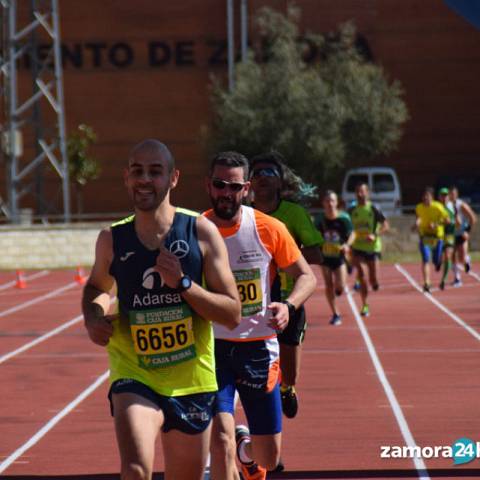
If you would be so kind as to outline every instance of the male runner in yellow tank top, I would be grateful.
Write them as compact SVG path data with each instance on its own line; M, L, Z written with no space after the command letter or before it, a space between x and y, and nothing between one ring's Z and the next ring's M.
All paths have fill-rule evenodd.
M84 291L82 304L86 327L92 342L108 348L111 386L109 395L121 460L121 479L152 479L155 441L160 430L165 462L165 478L169 480L202 480L207 457L213 406L217 387L216 383L211 320L233 330L240 322L240 302L224 243L216 227L204 218L170 204L170 192L177 184L179 173L175 168L173 156L165 145L156 140L145 140L132 150L124 176L125 184L135 207L135 215L115 224L101 232L97 241L95 263ZM115 283L118 291L119 315L109 315L110 292Z

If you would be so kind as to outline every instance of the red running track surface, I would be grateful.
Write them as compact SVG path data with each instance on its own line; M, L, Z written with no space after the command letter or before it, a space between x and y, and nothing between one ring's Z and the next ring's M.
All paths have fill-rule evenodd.
M462 436L480 442L479 400L480 396L480 277L463 275L464 286L434 292L432 296L449 312L466 325L461 325L426 296L415 289L404 274L420 284L419 265L381 265L381 290L370 295L371 316L358 321L346 295L339 299L344 324L335 328L327 323L330 316L321 282L307 305L309 327L303 349L302 373L298 387L301 410L294 420L285 419L282 457L287 470L281 474L270 474L268 478L421 478L423 466L408 459L380 457L380 446L406 446L409 438L420 446L449 446ZM0 402L0 474L8 478L104 479L118 478L119 462L107 398L108 382L104 381L68 411L63 410L108 369L107 358L103 348L93 345L87 338L80 315L81 287L73 282L74 272L59 271L28 281L27 289L1 288L15 276L0 273L0 371L2 375L2 394ZM480 459L455 467L451 458L423 459L427 472L423 478L480 478ZM65 415L42 436L37 433L60 413ZM161 448L158 444L156 470L161 473L163 466ZM69 321L72 325L47 338L43 336ZM358 295L352 293L352 301L360 308ZM371 359L375 354L378 361L376 368ZM385 392L391 388L390 401ZM474 265L474 271L480 271L480 265Z

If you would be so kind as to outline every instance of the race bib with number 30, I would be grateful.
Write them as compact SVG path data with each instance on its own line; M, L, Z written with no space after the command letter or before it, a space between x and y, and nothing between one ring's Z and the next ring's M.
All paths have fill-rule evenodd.
M242 305L242 317L254 315L262 310L263 298L261 284L261 276L259 268L253 268L251 269L237 270L233 271Z

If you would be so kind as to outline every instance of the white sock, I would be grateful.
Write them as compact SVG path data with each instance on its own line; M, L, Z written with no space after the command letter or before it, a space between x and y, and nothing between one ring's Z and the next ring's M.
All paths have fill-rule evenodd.
M454 275L455 280L459 281L460 279L460 273L459 268L457 263L454 263L452 267L452 268Z
M470 255L466 255L465 260L465 264L469 264L471 263L471 259Z
M251 439L245 439L239 444L238 449L238 455L239 459L242 463L247 464L251 463L253 461L251 457L249 457L246 451L247 446L251 443Z

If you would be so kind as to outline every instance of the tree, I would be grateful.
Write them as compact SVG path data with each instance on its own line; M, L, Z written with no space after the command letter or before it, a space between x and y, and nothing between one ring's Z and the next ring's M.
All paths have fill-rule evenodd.
M310 66L304 59L305 43L299 42L299 9L289 6L286 16L269 8L261 9L255 21L261 33L262 43L261 57L250 50L246 61L236 66L235 88L230 92L219 79L213 78L212 89L213 123L208 133L209 147L213 151L236 149L249 157L265 151L276 150L282 153L291 167L305 180L319 184L329 179L342 168L347 160L366 162L377 156L388 154L397 148L408 113L402 97L403 93L398 82L389 83L381 67L368 62L355 46L356 30L351 22L341 26L336 36L309 35L306 40L318 48L321 60Z
M101 169L98 160L90 155L89 148L96 142L97 137L92 127L84 124L80 124L75 132L69 135L67 139L67 154L69 165L69 171L70 179L73 183L77 202L77 214L83 213L83 190L87 183L92 180L97 179L101 173Z

